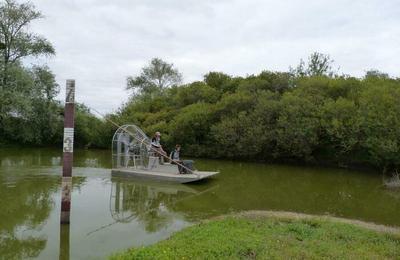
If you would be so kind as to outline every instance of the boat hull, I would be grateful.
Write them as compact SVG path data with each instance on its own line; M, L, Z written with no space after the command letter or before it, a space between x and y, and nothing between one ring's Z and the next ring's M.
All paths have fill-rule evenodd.
M130 177L143 179L147 179L157 181L169 182L180 183L186 183L193 182L209 178L218 174L220 172L202 171L194 171L194 173L188 174L180 174L175 172L171 172L168 166L162 167L162 166L152 170L133 168L120 168L112 169L111 172L112 176L121 177Z

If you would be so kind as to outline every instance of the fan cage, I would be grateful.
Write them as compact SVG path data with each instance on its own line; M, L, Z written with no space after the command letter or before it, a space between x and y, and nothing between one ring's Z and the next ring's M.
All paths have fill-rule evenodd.
M150 139L146 135L140 128L132 124L124 125L118 128L114 134L112 141L112 167L115 168L145 168L148 164L150 149Z

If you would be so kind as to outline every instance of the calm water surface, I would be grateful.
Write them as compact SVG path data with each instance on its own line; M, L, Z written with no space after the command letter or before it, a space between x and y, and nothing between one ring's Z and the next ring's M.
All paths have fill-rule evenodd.
M0 149L0 259L28 258L57 259L61 253L63 259L103 259L113 253L135 246L147 245L168 237L172 233L205 218L226 213L244 210L276 210L291 211L314 214L325 214L396 226L400 226L400 192L382 188L382 180L379 174L333 169L314 168L207 160L196 160L197 168L205 170L219 169L222 174L209 181L187 185L172 185L115 178L110 176L111 158L109 151L89 151L79 150L75 152L71 218L71 224L60 231L59 220L60 216L61 154L59 149Z

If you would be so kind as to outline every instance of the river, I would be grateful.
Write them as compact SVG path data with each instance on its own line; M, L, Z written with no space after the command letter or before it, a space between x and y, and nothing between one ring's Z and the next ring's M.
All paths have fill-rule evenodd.
M196 159L196 168L203 170L219 170L221 174L210 180L195 184L170 184L132 180L110 177L111 159L110 150L76 150L74 155L73 184L71 215L71 223L68 229L60 233L60 205L61 167L62 154L59 149L8 148L0 150L0 259L27 258L56 259L62 251L62 259L103 259L111 254L131 247L151 244L166 238L175 232L200 220L223 214L245 210L274 210L343 217L394 226L400 226L400 191L385 189L382 185L382 178L378 173L325 168L276 165L231 161Z

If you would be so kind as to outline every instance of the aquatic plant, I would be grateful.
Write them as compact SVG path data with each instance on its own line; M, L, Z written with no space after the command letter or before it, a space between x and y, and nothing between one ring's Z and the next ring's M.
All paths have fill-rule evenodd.
M400 188L400 173L396 170L391 177L385 180L384 178L384 185L389 188Z

